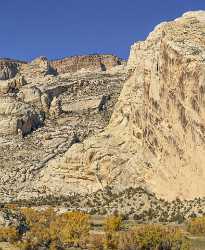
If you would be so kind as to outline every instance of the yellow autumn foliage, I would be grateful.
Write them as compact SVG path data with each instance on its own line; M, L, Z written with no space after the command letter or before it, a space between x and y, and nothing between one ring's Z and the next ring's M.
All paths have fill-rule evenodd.
M50 249L57 249L56 245L65 246L78 246L82 245L85 241L89 234L89 217L87 214L80 212L67 212L63 214L57 214L53 209L49 209L41 211L38 211L30 208L26 208L21 211L25 218L28 225L29 225L29 229L24 236L24 240L32 246L49 245Z
M122 218L120 216L116 216L112 215L112 216L107 217L104 224L104 228L105 232L114 232L119 231L122 224Z
M17 241L19 237L19 235L17 230L14 226L11 226L7 227L1 227L0 230L0 241L13 242Z
M148 224L144 225L140 225L134 228L133 230L136 243L136 244L139 248L140 249L147 249L148 246L151 249L170 249L188 250L190 246L189 247L189 243L185 238L182 232L179 228L155 224Z
M195 234L205 234L205 216L201 217L194 218L188 221L187 225L187 229L190 233Z
M51 239L57 241L57 240L61 242L66 245L73 246L78 246L84 241L88 238L90 227L89 221L89 217L87 214L80 212L68 212L61 215L57 216L55 220L51 223L49 231L50 231Z

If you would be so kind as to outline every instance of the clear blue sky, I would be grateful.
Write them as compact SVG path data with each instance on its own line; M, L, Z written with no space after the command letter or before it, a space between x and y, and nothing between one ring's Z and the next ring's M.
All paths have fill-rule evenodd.
M140 40L144 40L155 25L162 21L173 19L179 16L184 12L191 10L205 9L205 0L1 0L0 11L0 57L8 57L26 60L29 60L37 56L44 55L51 59L79 54L104 53L111 53L116 54L123 58L128 56L130 45L135 41Z

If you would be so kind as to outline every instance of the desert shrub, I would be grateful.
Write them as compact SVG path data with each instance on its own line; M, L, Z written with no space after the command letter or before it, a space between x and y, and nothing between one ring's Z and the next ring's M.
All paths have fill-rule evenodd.
M49 246L51 242L50 237L50 225L56 216L56 214L54 210L53 209L49 209L41 211L36 210L31 208L25 208L21 210L21 212L24 217L27 228L26 233L25 231L21 241L18 245L20 248L25 250L30 249L36 249L37 247L44 246Z
M114 232L119 231L122 225L122 220L121 216L113 216L115 215L107 217L104 224L104 228L105 232L109 232L110 233Z
M40 211L29 208L20 209L21 213L21 216L17 213L19 219L23 220L25 230L19 230L19 226L0 228L0 241L7 241L13 243L19 247L19 249L24 250L48 249L50 250L67 249L71 247L78 247L93 250L173 250L185 250L189 249L188 242L180 230L173 227L169 227L160 225L139 225L127 231L122 231L122 217L113 215L106 218L104 224L104 234L89 234L90 228L90 220L89 215L81 212L67 212L63 214L56 214L53 209L49 209Z
M51 222L56 216L56 215L55 211L51 208L44 210L40 211L30 208L23 208L21 211L22 215L24 216L26 221L30 227L31 227L36 224L41 224L48 227Z
M130 230L126 232L121 232L118 234L117 241L117 250L136 250L137 248L136 242L134 234L135 233L131 230Z
M122 218L119 216L111 215L113 216L108 216L105 221L104 226L105 234L105 238L104 245L105 249L117 249L118 245L118 233L117 233L120 229L122 225Z
M19 207L15 204L11 203L7 204L3 207L5 208L13 210L17 210L18 208Z
M80 212L68 212L61 215L57 216L55 220L51 223L50 228L50 233L52 241L62 242L61 243L62 245L71 246L79 246L84 245L89 235L90 226L89 221L89 217L87 214Z
M19 241L21 242L17 242L16 245L19 249L24 250L34 250L35 249L35 245L34 247L33 244L27 241Z
M50 239L49 228L42 224L37 223L33 225L32 226L28 232L27 230L26 236L25 234L24 240L32 246L48 246L50 241Z
M106 232L104 236L102 235L95 235L90 242L90 249L97 250L157 250L189 250L189 242L185 238L181 231L176 228L159 225L140 225L127 231L112 231Z
M137 226L134 230L133 228L136 242L138 249L148 249L169 250L176 249L181 250L185 250L189 249L189 242L185 238L181 231L178 229L173 227L169 227L155 224L149 225L143 225Z
M104 250L105 236L106 235L100 234L91 234L89 238L89 249L92 250Z
M193 212L188 216L191 218L196 218L197 216L195 212Z
M178 224L182 224L185 220L185 218L183 214L179 213L178 213L172 218L173 220L174 221L178 223Z
M63 214L57 215L53 209L49 209L41 211L38 211L30 208L22 209L22 213L25 217L25 220L28 225L28 229L19 245L20 249L25 249L23 250L31 249L35 249L41 246L44 246L48 248L53 250L59 247L81 246L81 245L85 244L87 238L89 234L89 217L87 214L79 212L68 212Z
M205 217L203 216L204 217L193 218L188 221L187 225L187 229L190 233L195 234L204 234L205 232Z
M10 243L17 241L19 238L19 234L17 229L15 228L17 227L12 226L8 227L0 228L0 241L1 241L12 242Z

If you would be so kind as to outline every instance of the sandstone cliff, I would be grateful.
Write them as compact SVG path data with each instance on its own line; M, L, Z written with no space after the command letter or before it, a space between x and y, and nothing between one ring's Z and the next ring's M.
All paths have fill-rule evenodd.
M0 59L0 80L6 80L12 78L16 75L19 70L20 66L27 63L26 62L18 61L19 60L4 59Z
M107 125L118 97L121 91L126 74L126 70L124 65L117 65L113 62L113 67L109 66L109 70L103 71L98 69L94 72L93 63L93 58L90 56L83 56L91 63L87 65L85 71L72 72L68 70L63 71L63 74L56 72L52 67L50 61L44 57L35 58L32 62L20 64L15 75L9 75L9 79L0 80L0 193L1 201L7 201L11 199L28 198L32 196L45 195L44 188L37 190L34 183L41 169L46 168L50 160L61 157L73 144L83 140L88 137L103 130ZM7 65L7 61L13 61L2 59L2 64ZM104 55L97 55L96 60L101 57L104 58Z
M75 191L83 193L92 192L110 186L117 190L121 190L131 186L142 186L154 192L160 197L167 199L173 199L177 197L189 199L199 196L205 196L204 180L205 176L204 160L205 150L204 136L205 132L204 122L205 116L205 11L187 13L178 19L167 23L163 23L155 28L145 41L136 43L132 47L128 64L131 74L124 86L109 124L105 131L86 140L82 143L73 145L62 158L51 162L47 168L43 169L35 186L44 187L47 193L62 194Z
M116 56L110 55L103 55L95 54L97 55L83 56L79 56L67 57L63 59L59 60L55 60L51 61L51 66L59 73L73 73L82 70L97 71L95 70L101 71L105 71L110 69L115 66L120 65L124 62L121 59Z

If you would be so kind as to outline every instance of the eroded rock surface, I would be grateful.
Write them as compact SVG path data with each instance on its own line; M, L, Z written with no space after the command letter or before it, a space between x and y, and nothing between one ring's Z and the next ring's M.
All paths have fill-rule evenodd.
M158 25L145 42L139 42L133 45L128 63L130 75L124 86L109 124L105 131L86 140L82 143L74 144L64 155L61 159L51 161L46 168L41 171L38 182L34 185L39 188L44 186L46 193L65 194L72 192L89 193L110 186L117 190L122 190L128 187L142 186L154 192L160 197L167 199L173 199L177 197L189 199L200 196L205 196L204 182L205 176L204 160L205 150L204 136L205 132L204 124L205 110L205 11L187 13L179 19Z
M52 67L48 59L44 57L40 57L29 63L21 65L15 77L7 80L0 80L0 196L2 201L7 201L12 199L27 198L40 195L45 193L45 188L41 187L38 191L32 184L36 179L40 171L45 168L52 159L56 159L62 156L73 144L78 143L88 137L103 130L107 125L112 113L115 104L122 88L124 81L127 76L125 65L120 65L105 71L93 71L93 68L87 67L86 71L73 73L69 71L62 74L57 73Z
M20 65L17 72L11 76L4 76L0 82L0 99L2 103L0 107L0 196L2 201L12 199L26 199L52 195L56 197L73 193L79 193L83 197L93 192L107 190L108 186L117 194L130 187L135 188L141 188L160 197L170 200L177 198L188 199L205 196L204 182L205 174L204 162L205 148L204 138L205 130L204 126L205 108L205 11L187 13L176 20L158 25L144 42L137 42L132 46L127 66L119 58L105 55L85 56L66 58L62 60L50 61L43 57L38 58L32 62Z
M74 73L78 71L85 71L87 70L92 71L90 70L97 71L105 71L110 69L116 66L124 64L123 60L117 57L118 56L108 55L103 55L95 54L97 55L83 56L77 56L69 57L59 60L55 60L51 61L51 66L59 73L66 73L71 72L69 73Z
M5 80L15 77L15 76L18 72L20 67L24 64L26 64L26 62L19 61L15 60L7 59L0 59L0 80Z

